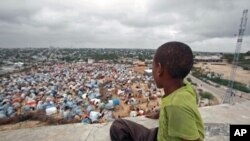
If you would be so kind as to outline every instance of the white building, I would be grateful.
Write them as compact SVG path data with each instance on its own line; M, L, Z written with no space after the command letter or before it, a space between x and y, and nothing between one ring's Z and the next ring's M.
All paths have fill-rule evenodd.
M197 55L199 56L195 56L194 61L199 62L223 62L222 56L217 55L209 56L201 56Z
M88 62L88 64L92 64L96 61L94 59L90 59L89 57Z

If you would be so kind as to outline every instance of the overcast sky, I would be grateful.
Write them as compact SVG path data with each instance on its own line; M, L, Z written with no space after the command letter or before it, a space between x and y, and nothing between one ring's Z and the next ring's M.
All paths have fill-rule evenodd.
M8 48L11 47L47 47L51 46L68 47L97 48L157 48L162 44L169 41L181 41L187 43L194 51L206 51L233 52L235 49L238 31L243 9L250 9L250 0L1 0L0 7L0 47ZM250 20L249 20L243 41L242 48L242 53L250 49Z

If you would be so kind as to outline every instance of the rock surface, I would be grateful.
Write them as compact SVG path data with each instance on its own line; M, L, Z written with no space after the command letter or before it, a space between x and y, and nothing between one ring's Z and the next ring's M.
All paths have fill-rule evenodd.
M8 131L4 131L0 132L1 141L47 141L87 141L110 141L109 133L109 129L112 123L98 124L94 124L92 125L79 123L75 124L52 126L47 126L35 128L23 129ZM238 104L233 105L220 105L200 108L201 115L205 123L205 131L206 129L205 138L206 141L229 141L229 124L234 124L238 123L245 124L250 124L250 109L248 108L250 105L250 101L246 101L246 102ZM143 117L136 117L134 118L126 118L136 122L145 126L149 128L158 127L158 120L153 120Z

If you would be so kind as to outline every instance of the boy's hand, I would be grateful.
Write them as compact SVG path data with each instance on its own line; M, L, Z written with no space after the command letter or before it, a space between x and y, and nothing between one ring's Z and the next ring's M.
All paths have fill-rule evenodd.
M154 112L150 113L144 116L151 119L159 119L159 112Z

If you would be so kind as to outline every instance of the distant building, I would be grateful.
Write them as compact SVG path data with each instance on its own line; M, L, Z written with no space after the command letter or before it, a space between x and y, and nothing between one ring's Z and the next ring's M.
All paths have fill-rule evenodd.
M194 61L197 62L223 62L222 56L215 55L211 56L201 56L197 55L196 57L195 55Z
M96 61L93 59L91 59L89 58L87 62L89 63L87 64L92 64Z
M81 59L77 62L86 62L82 59Z
M100 60L97 62L102 63L108 63L108 60Z
M145 63L148 64L152 64L153 60L151 59L152 60L147 60L146 58Z
M129 64L133 64L133 60L130 58L121 58L116 61L119 63L124 63Z
M39 57L35 55L30 58L34 59L38 59Z
M133 63L133 60L131 59L126 59L126 63L131 64Z
M25 64L22 62L17 62L13 64L15 65L13 66L17 67L21 67Z
M2 62L6 65L14 65L14 63L10 61L4 61Z
M244 59L246 60L250 60L250 56L245 56Z
M120 63L125 63L125 59L118 59L117 62Z

